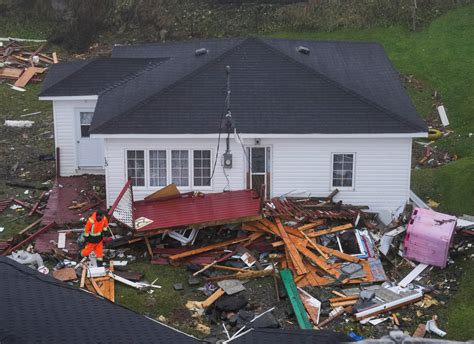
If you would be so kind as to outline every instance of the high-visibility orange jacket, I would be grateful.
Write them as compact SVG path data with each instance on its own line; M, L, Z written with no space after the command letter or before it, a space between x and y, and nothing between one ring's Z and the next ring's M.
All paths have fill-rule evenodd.
M96 212L94 212L89 218L86 224L84 232L84 236L87 242L99 242L102 240L103 232L108 230L108 219L104 216L99 222L96 218Z

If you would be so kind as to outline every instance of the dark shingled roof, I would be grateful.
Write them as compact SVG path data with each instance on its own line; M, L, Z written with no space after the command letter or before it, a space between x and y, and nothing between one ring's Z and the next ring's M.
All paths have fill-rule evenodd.
M70 96L97 95L111 87L116 87L126 82L151 68L153 68L166 59L162 58L99 58L80 62L53 65L43 85L39 96L51 97L58 96Z
M242 133L270 134L313 133L331 134L384 133L415 133L427 131L426 125L417 113L382 47L374 43L301 41L265 38L230 39L121 46L114 47L112 58L168 58L167 60L117 87L110 88L99 96L91 129L91 133L116 134L202 134L219 132L226 91L226 65L231 66L232 115L237 128ZM206 48L208 53L201 56L194 56L197 48ZM308 55L297 51L297 46L305 46L311 51Z
M5 257L0 257L0 343L7 343L199 343L195 338L186 335L115 304L38 272Z

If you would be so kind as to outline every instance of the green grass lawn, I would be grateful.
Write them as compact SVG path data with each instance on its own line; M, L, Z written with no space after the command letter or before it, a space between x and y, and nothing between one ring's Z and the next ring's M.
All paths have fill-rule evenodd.
M375 41L383 45L395 67L403 74L413 75L424 84L425 88L421 90L410 89L411 97L420 114L425 117L433 110L432 105L431 92L437 91L441 94L454 134L436 143L459 156L460 160L447 166L429 170L418 170L413 172L412 188L424 198L430 197L441 203L439 210L456 214L469 213L474 214L474 142L474 134L469 138L469 134L474 132L474 6L467 6L449 12L436 20L423 31L414 33L400 26L362 30L327 32L283 32L272 34L276 37L306 39Z

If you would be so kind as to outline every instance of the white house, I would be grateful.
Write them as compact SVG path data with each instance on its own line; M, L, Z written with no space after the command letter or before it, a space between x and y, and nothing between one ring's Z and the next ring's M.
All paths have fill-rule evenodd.
M303 41L262 38L242 38L123 46L116 46L110 58L55 65L49 73L39 99L53 101L55 144L60 150L60 171L63 176L91 173L105 174L108 206L113 203L128 178L132 179L135 199L139 199L170 183L175 183L182 191L197 190L208 192L254 188L271 197L289 193L305 192L315 196L327 196L335 187L340 190L335 199L358 205L368 205L375 211L395 209L409 199L412 138L427 136L427 127L417 113L382 47L373 43Z

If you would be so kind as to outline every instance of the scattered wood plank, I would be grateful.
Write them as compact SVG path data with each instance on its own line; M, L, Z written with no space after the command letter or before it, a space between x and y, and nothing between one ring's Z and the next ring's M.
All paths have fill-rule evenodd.
M251 279L259 277L269 276L273 273L273 269L269 269L265 270L249 271L233 274L220 276L212 277L205 279L208 281L218 281L230 279L235 279L242 280Z
M315 237L333 233L336 232L346 230L353 228L353 225L351 224L346 224L344 225L338 226L327 229L314 232L308 234L309 237Z
M201 304L203 308L207 308L211 305L218 299L223 295L225 294L225 291L221 288L219 288Z
M338 278L341 274L342 273L338 271L328 264L321 258L317 256L312 252L308 249L299 243L297 245L296 243L296 248L307 258L314 263L320 268L330 275L336 277L334 278Z
M245 237L243 238L237 238L218 243L199 248L191 250L186 251L181 253L170 256L169 259L173 261L181 259L187 257L199 254L205 252L206 252L238 243L245 241L249 239L249 237Z
M25 87L28 83L34 76L37 73L42 73L46 70L44 68L30 67L28 67L23 73L20 78L18 78L14 85L14 86L19 87Z
M325 246L317 244L315 244L320 250L326 253L334 256L344 260L353 262L358 263L360 263L361 259L358 258L339 251L337 250L331 249Z
M285 230L279 218L275 218L277 228L280 233L280 235L285 243L286 248L287 247L289 255L292 261L295 266L296 271L298 275L305 274L308 272L300 256L297 248L288 235Z
M307 315L302 301L300 297L295 283L291 271L287 269L283 269L280 273L281 277L289 298L291 303L299 325L301 329L312 329L311 324Z

